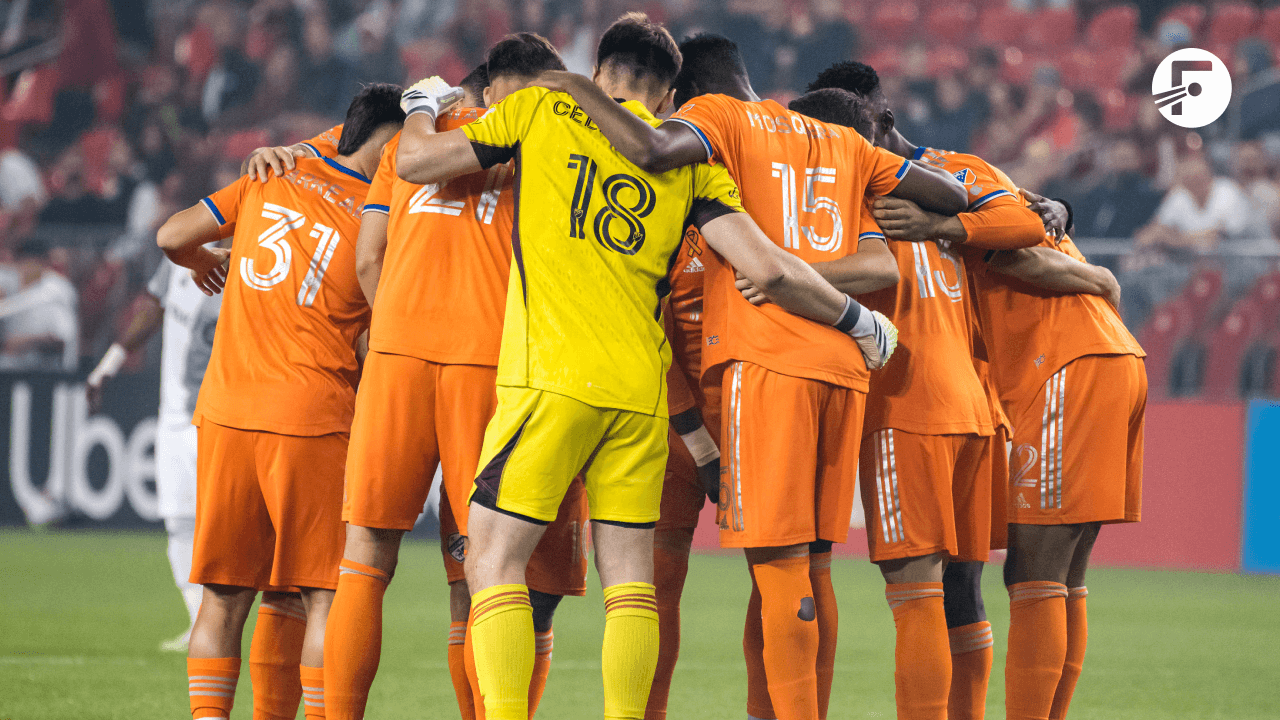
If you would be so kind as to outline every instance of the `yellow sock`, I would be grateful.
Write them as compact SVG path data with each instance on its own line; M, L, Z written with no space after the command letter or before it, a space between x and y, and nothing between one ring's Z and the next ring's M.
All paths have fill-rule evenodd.
M658 659L659 639L659 625L654 585L647 583L623 583L604 588L605 612L605 628L602 653L602 665L604 685L604 719L609 720L639 720L643 719Z
M479 684L487 720L528 720L528 694L534 666L535 642L532 613L527 586L520 584L508 584L490 587L472 595L472 624L470 632Z

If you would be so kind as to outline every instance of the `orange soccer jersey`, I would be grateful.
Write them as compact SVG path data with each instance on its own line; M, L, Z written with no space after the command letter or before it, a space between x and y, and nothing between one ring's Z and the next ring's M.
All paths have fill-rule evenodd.
M399 134L389 142L363 210L389 213L386 250L370 337L371 351L404 354L439 363L497 366L511 258L513 196L509 164L498 164L486 171L458 177L445 183L422 186L399 180L395 171ZM484 114L484 108L457 108L443 115L436 125L441 132L461 127Z
M348 432L353 412L358 369L354 340L367 327L370 311L355 276L354 246L369 178L326 158L300 159L293 171L262 184L247 176L202 200L227 236L234 233L230 267L214 346L195 410L196 421L208 420L227 427L304 436Z
M333 157L337 155L337 147L340 141L343 128L341 123L300 144L307 147L318 157Z
M856 252L864 195L889 193L906 173L910 163L882 149L875 148L852 129L820 122L788 110L774 101L745 102L720 95L703 95L685 104L672 118L692 128L705 143L711 161L724 164L740 187L746 209L774 243L810 263L832 260ZM869 377L864 362L849 336L833 328L792 315L774 305L752 306L735 288L734 270L713 252L702 255L706 268L703 373L718 369L735 360L751 362L772 371L865 391Z

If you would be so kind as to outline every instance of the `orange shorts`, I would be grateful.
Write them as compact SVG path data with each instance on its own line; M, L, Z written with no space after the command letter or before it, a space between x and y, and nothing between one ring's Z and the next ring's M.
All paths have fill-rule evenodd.
M365 361L353 418L342 519L362 527L410 530L423 509L438 464L441 468L444 486L453 497L467 497L474 479L485 428L496 407L496 367L440 364L404 355L370 352ZM467 506L461 502L454 512L465 536Z
M264 589L292 587L334 589L338 580L338 566L344 550L345 530L341 520L342 469L347 457L348 437L345 433L303 437L225 427L204 419L198 429L197 506L191 582Z
M870 556L873 562L943 553L960 560L988 560L991 530L991 499L990 438L973 435L921 435L887 427L869 434L863 444L860 465L861 488Z
M783 375L744 361L729 364L723 376L721 487L718 514L721 547L776 547L823 540L842 543L847 540L854 498L858 456L865 403L865 393L819 381Z
M1041 391L1013 411L1014 447L1010 462L1009 522L1020 524L1070 524L1094 522L1137 522L1140 518L1142 462L1147 385L1144 360L1132 355L1092 355L1073 360L1050 377Z

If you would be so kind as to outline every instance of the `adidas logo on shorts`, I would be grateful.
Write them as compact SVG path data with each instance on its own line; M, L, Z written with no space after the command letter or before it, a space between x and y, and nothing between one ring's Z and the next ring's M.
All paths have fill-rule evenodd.
M1017 506L1021 509L1030 509L1031 505L1025 499L1022 493L1018 493L1016 497Z

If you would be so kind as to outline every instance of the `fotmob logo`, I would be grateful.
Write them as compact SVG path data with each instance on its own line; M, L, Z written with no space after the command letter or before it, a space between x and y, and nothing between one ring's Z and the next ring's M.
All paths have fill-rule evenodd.
M1184 48L1169 55L1159 64L1152 81L1152 91L1156 105L1166 119L1184 128L1199 128L1214 122L1224 113L1231 99L1232 85L1230 74L1224 63L1214 54L1200 48Z

